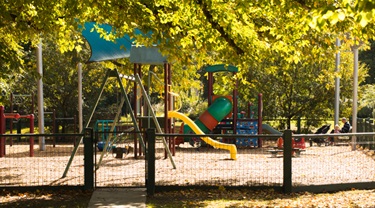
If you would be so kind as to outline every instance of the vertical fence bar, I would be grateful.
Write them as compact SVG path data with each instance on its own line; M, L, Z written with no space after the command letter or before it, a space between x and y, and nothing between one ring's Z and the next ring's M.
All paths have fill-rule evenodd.
M146 163L147 161L146 168L146 181L147 195L149 196L153 196L155 192L155 143L156 137L155 139L156 130L154 129L147 129L146 134L147 139L146 158Z
M285 130L283 136L283 144L284 148L283 155L283 189L284 193L291 193L292 191L292 132L289 128L288 130Z
M6 130L5 126L6 126L4 114L4 106L0 106L0 134L5 134L5 128ZM4 157L5 155L5 137L0 137L0 157Z
M364 127L363 132L370 132L368 127L369 121L369 119L368 118L364 118L363 120L364 124ZM365 148L370 148L370 143L369 136L365 136L363 137L365 141Z
M93 150L94 152L93 143L93 129L91 128L85 128L84 131L84 136L83 140L84 146L84 189L86 190L90 190L94 188L94 157Z

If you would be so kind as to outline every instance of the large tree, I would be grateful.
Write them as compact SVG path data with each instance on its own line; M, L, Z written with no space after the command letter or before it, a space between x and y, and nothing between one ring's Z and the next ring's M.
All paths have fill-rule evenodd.
M351 44L358 44L374 37L374 21L371 14L374 9L373 1L350 1L346 0L334 1L321 0L317 1L301 0L291 1L285 0L267 1L269 0L251 1L235 0L231 1L219 0L188 0L178 1L174 0L144 1L133 0L125 1L121 0L87 1L65 0L57 1L5 0L0 6L1 13L0 18L0 55L2 66L1 80L12 81L8 77L13 77L25 70L24 53L24 45L29 44L34 46L44 37L50 35L54 37L61 51L65 52L82 49L82 39L79 26L88 21L111 24L117 29L115 35L120 36L126 33L132 35L135 27L145 32L152 32L150 37L137 37L137 43L148 45L158 42L161 52L168 56L170 62L178 62L189 66L194 65L197 69L205 64L228 63L238 66L240 70L238 76L244 84L249 82L246 78L246 74L249 69L266 70L258 66L266 59L273 63L282 63L282 66L277 66L274 74L283 74L282 70L302 70L301 66L308 69L315 65L305 66L303 57L307 55L317 56L327 50L335 51L334 42L337 37ZM293 63L295 67L286 67L289 63ZM277 53L275 59L269 58ZM270 71L264 73L274 73Z
M23 0L13 1L5 0L1 5L1 44L8 47L1 47L4 54L8 54L5 50L12 50L14 56L1 58L12 64L14 58L19 57L22 48L20 44L31 41L35 45L43 34L53 34L57 39L62 51L75 49L80 41L77 33L78 25L88 21L95 21L99 23L108 23L118 28L117 35L128 33L132 34L133 28L138 28L146 32L153 31L151 40L139 40L143 44L150 44L158 41L163 52L170 54L170 59L183 60L188 60L189 54L192 59L208 62L226 61L241 66L247 63L262 60L264 51L276 51L290 61L297 61L299 56L307 44L313 44L314 37L324 34L338 35L344 38L348 33L354 37L366 40L374 36L372 15L373 3L369 1L302 1L255 1L192 0L176 1L172 0L154 1L122 1L116 0L96 2L97 1L80 1L66 0L54 2L48 1L33 1ZM323 47L330 47L331 42L335 37L325 38Z

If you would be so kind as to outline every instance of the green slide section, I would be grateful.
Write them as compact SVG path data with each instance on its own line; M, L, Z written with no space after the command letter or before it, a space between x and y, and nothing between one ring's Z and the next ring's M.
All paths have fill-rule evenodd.
M224 97L219 97L210 105L206 111L208 111L210 115L216 119L219 123L222 119L224 119L226 115L227 115L231 112L232 108L232 102L228 99ZM199 119L198 119L193 122L205 133L209 133L210 130L209 130L203 122ZM189 126L185 125L184 128L184 133L186 134L193 133L192 129ZM216 126L218 124L217 122Z
M262 128L264 132L265 131L269 134L281 134L283 133L279 131L270 126L271 125L266 124L262 124Z

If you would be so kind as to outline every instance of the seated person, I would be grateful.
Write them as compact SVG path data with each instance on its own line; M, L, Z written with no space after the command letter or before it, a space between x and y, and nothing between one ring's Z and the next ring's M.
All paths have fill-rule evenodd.
M345 125L341 128L340 133L348 133L350 131L351 127L350 123L349 123L345 117L344 116L341 120L344 124Z
M337 123L334 128L333 133L340 133L340 127Z

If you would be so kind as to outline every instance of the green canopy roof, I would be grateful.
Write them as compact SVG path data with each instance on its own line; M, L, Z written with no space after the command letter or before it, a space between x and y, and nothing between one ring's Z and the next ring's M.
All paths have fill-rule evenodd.
M204 70L208 72L221 72L225 71L234 72L238 72L238 68L236 66L225 64L216 64L218 65L213 65L205 67Z
M84 28L82 34L89 44L91 49L91 56L87 62L97 62L109 60L114 60L124 58L130 58L131 63L150 64L162 64L167 61L166 57L162 56L156 46L149 47L139 46L134 46L134 40L127 34L120 38L118 38L114 41L109 41L102 38L100 34L95 27L96 26L104 30L108 34L114 31L111 25L105 24L98 24L95 22L88 22L84 24ZM134 35L146 35L138 29L134 29Z
M130 57L130 52L132 44L134 40L130 38L127 34L122 37L115 40L114 42L103 39L98 32L94 26L98 23L92 22L88 22L84 24L84 29L82 32L82 34L88 42L90 46L91 50L91 55L88 62L96 62L108 60L113 60L122 58L126 58ZM99 27L104 29L108 34L113 30L112 26L105 24L98 24ZM138 29L134 34L141 33Z

